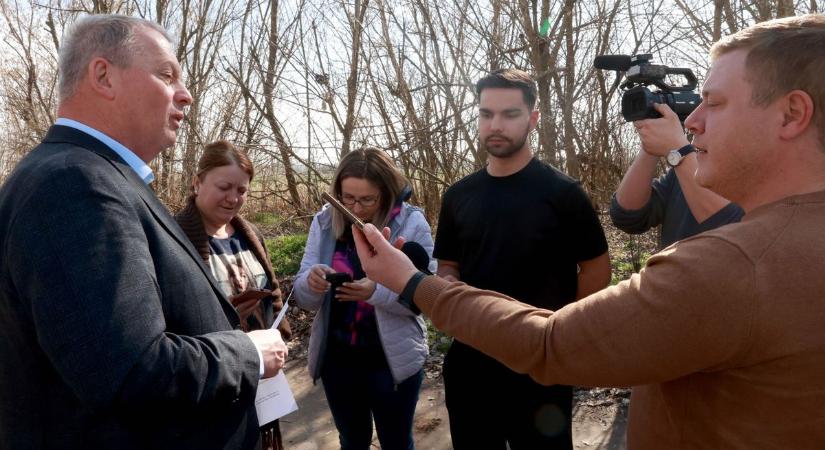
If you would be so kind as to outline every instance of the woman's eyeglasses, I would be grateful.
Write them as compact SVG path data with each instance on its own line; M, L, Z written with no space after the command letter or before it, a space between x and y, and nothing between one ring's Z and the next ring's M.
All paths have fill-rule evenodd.
M348 207L353 207L358 202L362 207L367 208L374 206L378 200L378 196L368 196L357 198L350 195L345 194L340 197L341 203Z

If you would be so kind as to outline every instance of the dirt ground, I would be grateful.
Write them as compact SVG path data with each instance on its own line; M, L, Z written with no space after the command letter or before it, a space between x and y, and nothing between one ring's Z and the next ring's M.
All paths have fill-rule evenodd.
M299 406L299 410L281 419L281 426L285 447L292 450L322 450L338 448L338 435L332 420L321 384L313 385L306 367L305 343L293 341L290 345L291 353L285 371L294 395ZM573 424L574 448L579 449L624 450L628 394L626 390L614 389L577 390ZM426 374L416 411L414 435L416 448L423 450L446 450L451 448L448 418L444 400L444 392L440 369L440 356L435 354L424 369ZM380 448L376 438L373 442L374 448Z

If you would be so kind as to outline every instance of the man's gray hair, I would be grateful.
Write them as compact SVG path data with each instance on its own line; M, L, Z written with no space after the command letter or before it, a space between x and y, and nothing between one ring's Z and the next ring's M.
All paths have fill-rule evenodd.
M73 24L65 35L59 53L58 71L59 75L58 94L61 101L68 99L74 94L78 84L85 75L89 62L96 57L103 57L117 67L128 68L134 55L138 50L135 36L137 30L144 27L159 32L171 43L172 39L165 29L156 23L145 19L121 15L110 15L91 15L80 18Z

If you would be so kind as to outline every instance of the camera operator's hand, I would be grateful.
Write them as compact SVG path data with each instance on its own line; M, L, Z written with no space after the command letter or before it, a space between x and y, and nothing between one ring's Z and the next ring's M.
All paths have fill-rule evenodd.
M640 137L642 148L645 152L653 156L660 157L666 156L669 151L680 148L688 144L687 138L677 115L666 104L654 104L655 109L664 117L653 119L646 119L633 122L636 130Z
M307 278L307 284L311 291L320 294L324 293L329 289L331 285L325 278L325 274L336 272L331 268L324 264L316 264L310 268L310 272Z

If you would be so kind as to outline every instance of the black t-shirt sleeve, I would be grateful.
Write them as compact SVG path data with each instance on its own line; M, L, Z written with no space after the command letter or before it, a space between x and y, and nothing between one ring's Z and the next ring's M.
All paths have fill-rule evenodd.
M443 260L456 262L460 260L461 251L455 223L452 213L452 208L450 202L451 195L449 189L444 195L442 199L442 203L438 221L433 253L434 258Z
M597 257L607 252L608 248L603 229L589 197L577 182L568 188L564 197L566 201L566 224L572 245L571 254L578 261L586 261Z

